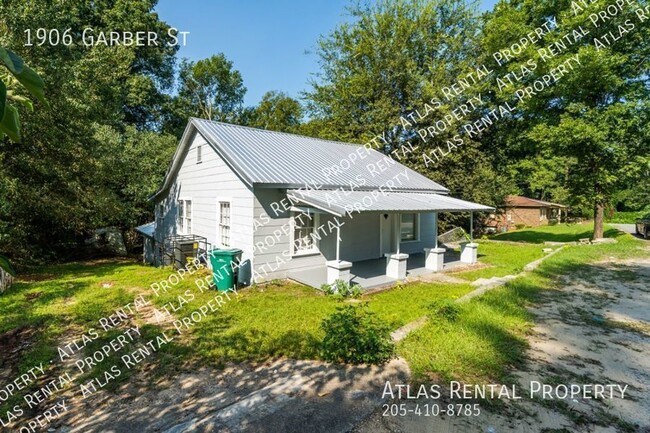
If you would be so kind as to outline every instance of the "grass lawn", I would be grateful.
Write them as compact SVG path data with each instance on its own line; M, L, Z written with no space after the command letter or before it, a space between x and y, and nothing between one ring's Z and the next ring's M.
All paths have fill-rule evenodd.
M478 258L479 262L488 264L491 266L471 271L453 272L450 273L456 277L471 281L481 278L499 277L507 275L513 275L522 271L525 265L544 256L543 247L538 244L508 244L486 240L476 240L479 245L478 250Z
M99 328L98 320L113 313L140 293L161 311L163 306L178 306L173 316L182 319L215 297L216 291L199 292L192 276L157 298L149 288L151 284L166 279L172 270L154 268L123 260L106 260L97 262L75 263L44 267L24 277L0 297L0 336L11 330L24 330L30 337L30 349L22 353L17 365L21 372L42 361L46 364L57 356L56 348L64 338L76 338L90 327ZM253 360L258 361L277 356L312 359L317 358L321 336L320 322L343 304L303 285L282 282L242 289L217 311L192 324L184 338L176 340L157 355L157 361L172 369L185 362L198 361L219 365L229 361ZM355 302L364 302L393 328L397 328L425 314L428 305L436 299L460 297L473 289L469 284L411 283L383 292L364 296ZM139 312L134 319L148 336L154 336L166 329L172 329L169 323L147 323ZM89 355L116 336L120 331L100 332L100 337L86 348L85 354ZM179 295L184 297L187 290L191 291L193 299L179 308ZM88 378L100 372L99 368L89 374Z
M0 297L0 350L21 346L21 350L8 354L0 363L4 371L24 372L41 362L55 372L63 370L55 348L65 340L77 338L91 327L99 329L98 321L140 295L153 302L148 312L138 312L129 321L141 327L142 337L111 356L103 364L75 379L77 383L100 375L122 355L166 330L174 332L171 321L158 323L151 320L151 307L174 306L174 319L186 318L216 296L214 291L199 292L194 280L201 275L190 276L157 298L150 289L150 285L168 278L172 270L145 266L126 260L104 260L42 267L24 276ZM552 288L557 275L579 271L584 264L602 257L639 254L636 247L642 242L629 236L618 234L618 244L570 247L551 258L533 273L461 306L456 320L437 318L399 344L398 352L408 360L416 377L438 376L475 381L501 380L507 375L507 366L518 363L525 349L525 335L531 324L525 308L539 291ZM320 323L343 304L310 288L296 284L282 282L242 289L219 309L191 323L189 329L146 361L156 365L155 374L169 374L196 363L220 366L228 362L259 361L278 356L317 360L322 333ZM469 280L466 284L412 282L383 292L367 295L353 302L368 302L371 309L394 329L426 314L433 301L459 298L473 289L469 282L475 278L518 273L525 264L542 256L541 245L480 241L481 260L494 266L453 275ZM583 237L589 226L558 226L525 231L529 240L534 232L543 240L549 236ZM99 337L81 353L88 356L122 332L124 329L98 333ZM129 378L131 370L125 372L113 386ZM15 403L11 400L4 403L0 410ZM2 377L5 382L13 379Z
M646 209L638 211L634 211L622 212L616 211L612 217L605 220L610 223L635 224L636 220L644 217L645 215L650 213L650 207L647 207Z
M408 361L416 380L439 377L445 380L455 379L472 383L507 383L509 367L522 361L526 345L525 337L533 322L527 309L542 291L551 290L558 285L558 277L569 273L578 274L586 271L590 262L612 258L623 259L638 256L647 256L648 252L641 249L645 243L627 234L620 233L615 236L619 243L584 246L570 246L542 263L540 267L530 274L507 283L504 287L496 289L461 306L456 319L435 318L422 328L411 334L398 345L398 353Z
M523 242L534 243L542 243L547 241L560 242L572 242L577 241L582 238L591 238L593 231L593 222L579 224L560 224L553 226L543 226L532 228L527 228L499 234L490 237L494 240ZM605 237L615 237L618 230L605 226Z

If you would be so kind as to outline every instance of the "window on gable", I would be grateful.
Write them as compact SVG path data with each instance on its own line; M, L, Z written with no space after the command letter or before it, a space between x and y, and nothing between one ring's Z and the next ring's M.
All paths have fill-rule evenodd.
M196 149L197 149L197 158L196 160L197 164L202 162L202 145L198 145Z
M230 210L231 210L229 202L219 202L219 239L222 246L230 247L230 229L231 225L230 214Z

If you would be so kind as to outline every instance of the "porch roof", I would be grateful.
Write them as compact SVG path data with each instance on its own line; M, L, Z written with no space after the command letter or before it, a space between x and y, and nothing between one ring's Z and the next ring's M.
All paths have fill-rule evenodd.
M454 212L477 211L491 211L495 208L434 193L420 193L373 190L297 190L287 190L288 196L295 202L299 202L325 211L338 216L353 212Z

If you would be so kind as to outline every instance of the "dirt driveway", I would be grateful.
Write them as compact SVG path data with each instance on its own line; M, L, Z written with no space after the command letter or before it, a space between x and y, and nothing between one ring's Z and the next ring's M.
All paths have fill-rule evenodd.
M399 416L384 416L381 408L357 426L355 433L415 432L602 432L650 432L650 259L638 259L627 261L611 261L591 264L576 274L565 276L557 288L545 293L539 304L532 309L536 318L525 367L513 372L520 389L528 390L531 381L549 384L580 384L591 383L628 385L624 398L603 399L523 400L500 400L503 404L489 410L483 406L480 416L456 417L443 416L429 417L411 415ZM408 411L419 404L421 409L429 401L422 399L405 403Z

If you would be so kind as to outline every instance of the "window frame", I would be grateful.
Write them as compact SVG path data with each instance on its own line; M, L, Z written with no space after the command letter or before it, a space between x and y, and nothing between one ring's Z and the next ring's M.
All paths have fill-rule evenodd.
M300 214L312 215L311 219L313 223L312 226L313 230L311 234L315 233L319 226L320 222L320 218L319 213L311 212L310 213L297 211L290 211L290 247L291 257L299 257L320 254L320 240L314 237L313 240L313 245L311 249L295 251L296 243L295 245L296 237L295 239L296 223L296 216Z
M217 211L217 231L216 236L217 244L222 247L230 248L232 244L232 200L228 198L217 198L217 205L216 203ZM228 216L228 225L222 224L222 211L221 204L227 204L229 209ZM224 244L222 234L222 227L228 227L228 245Z
M406 240L402 239L402 215L404 214L399 213L399 218L400 244L407 243L420 242L420 213L413 212L408 212L407 214L414 214L414 238Z
M193 203L191 197L183 197L178 199L177 227L180 234L188 235L192 233L193 217ZM189 202L190 215L188 219L187 212L187 208ZM189 221L189 227L187 227L188 223Z

